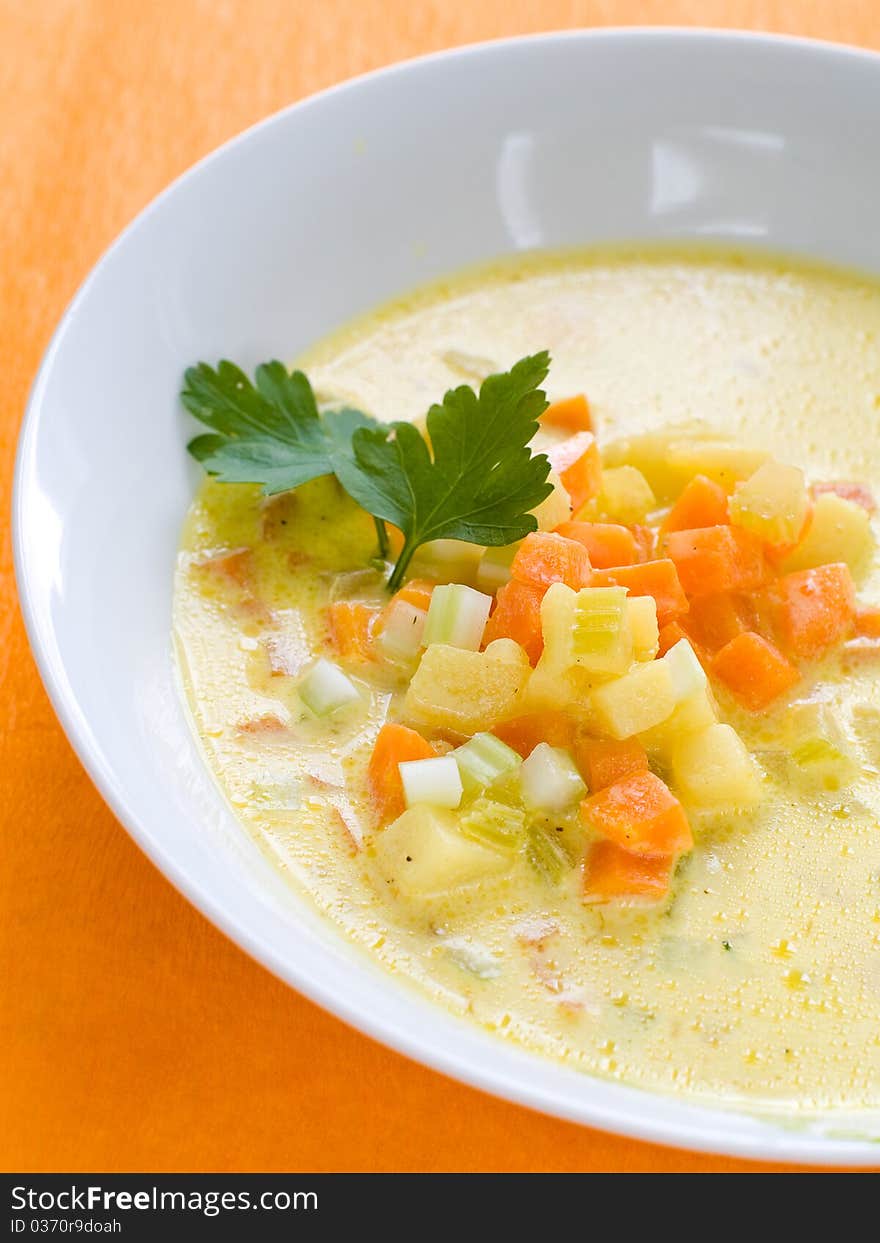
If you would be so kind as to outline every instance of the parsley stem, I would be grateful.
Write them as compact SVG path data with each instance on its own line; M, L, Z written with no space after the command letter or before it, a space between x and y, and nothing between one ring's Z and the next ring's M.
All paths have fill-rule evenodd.
M374 517L374 522L376 530L378 542L378 558L383 561L387 559L389 548L389 543L386 526L383 520Z
M389 591L394 592L399 589L402 584L406 571L418 545L414 543L406 543L395 565L387 584Z

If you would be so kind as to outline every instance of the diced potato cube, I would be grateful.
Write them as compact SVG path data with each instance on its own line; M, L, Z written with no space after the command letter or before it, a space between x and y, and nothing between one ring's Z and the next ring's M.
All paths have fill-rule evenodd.
M857 775L858 767L852 747L846 737L837 714L829 704L809 701L793 703L787 711L783 729L787 753L796 776L808 787L836 790L852 782Z
M523 649L517 642L509 638L500 638L488 643L483 654L489 656L495 661L516 666L518 668L522 665Z
M484 551L481 546L454 539L439 539L424 544L417 550L410 567L410 576L418 578L423 577L438 583L447 584L457 583L472 586L476 580L479 564Z
M551 469L547 481L553 485L553 490L532 512L538 522L538 531L552 531L562 523L570 519L572 510L571 498L556 472Z
M648 661L654 659L659 649L659 632L656 602L652 596L641 596L639 597L627 597L627 615L630 632L632 637L633 657L636 661Z
M743 810L756 806L761 796L761 784L759 772L746 747L733 728L726 724L715 723L680 737L673 748L671 759L674 780L683 799L691 807L709 810Z
M467 735L490 728L496 723L515 715L531 671L528 658L519 646L510 640L496 640L482 653L434 643L426 649L409 686L404 703L404 712L413 721L437 728L445 728Z
M669 427L662 431L645 432L606 443L603 447L603 462L606 467L614 468L627 464L634 466L644 475L656 496L664 503L676 498L693 473L680 466L671 466L668 459L670 445L685 442L713 444L722 441L720 434L696 423Z
M869 517L864 508L833 493L826 493L819 496L814 503L813 512L805 537L783 564L783 572L814 568L826 564L845 562L854 573L864 569L875 546Z
M720 441L704 441L688 439L670 443L667 450L668 467L681 471L688 478L701 473L720 485L730 492L737 481L749 479L769 456L765 451L730 445Z
M663 659L635 665L628 673L594 690L590 702L595 721L599 728L613 738L624 739L657 726L671 715L676 706L675 690L668 666Z
M702 687L680 702L667 720L640 735L640 740L646 749L669 757L673 747L682 735L705 728L717 721L717 706L707 682Z
M737 484L730 501L730 519L732 523L752 532L771 545L782 546L796 544L803 532L809 509L809 499L802 471L795 467L784 465L771 459L765 462L745 481Z
M571 630L576 594L574 590L562 583L551 584L546 591L541 602L541 624L544 646L544 653L547 657L547 664L564 667L572 663L571 648Z
M410 808L376 837L375 854L380 871L388 882L404 897L425 898L436 896L506 870L511 864L511 855L475 841L459 832L455 815L440 809L420 805Z
M681 639L662 658L669 668L677 704L685 702L707 685L706 674L695 653L688 639Z
M606 679L574 665L563 667L549 659L545 651L529 678L524 697L523 710L528 713L569 709L576 713L585 713L590 709L592 691Z
M643 473L631 464L603 470L601 492L587 503L578 515L578 520L589 520L597 517L625 525L641 522L658 505L653 491Z
M667 723L668 728L683 733L698 729L717 721L717 705L707 681L700 689L695 691L679 703Z

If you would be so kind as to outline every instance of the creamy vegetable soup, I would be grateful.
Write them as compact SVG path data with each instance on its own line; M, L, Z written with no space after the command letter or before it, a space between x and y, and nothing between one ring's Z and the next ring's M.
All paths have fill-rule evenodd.
M176 579L174 626L182 679L207 761L246 831L349 938L440 1004L508 1040L604 1077L696 1098L774 1108L880 1105L880 581L876 569L873 489L880 481L880 286L847 273L728 253L620 250L514 260L420 290L316 345L296 366L265 364L252 379L230 364L202 363L187 371L183 403L207 426L190 448L208 472L186 522Z

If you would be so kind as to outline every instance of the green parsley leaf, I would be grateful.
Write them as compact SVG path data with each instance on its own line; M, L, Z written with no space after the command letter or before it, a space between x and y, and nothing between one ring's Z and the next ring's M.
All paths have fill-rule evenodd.
M308 377L299 370L288 372L283 363L274 360L257 367L254 385L239 367L224 359L215 370L204 362L187 369L181 399L189 412L213 430L192 440L187 448L209 473L222 482L261 484L266 495L284 492L323 475L336 474L342 484L357 473L351 441L355 429L378 428L377 422L363 412L348 408L320 415Z
M356 428L352 440L357 471L349 473L350 463L345 463L340 481L353 498L375 517L393 524L404 534L404 545L388 585L392 590L399 586L418 546L443 537L492 546L510 544L537 528L532 511L553 489L547 478L550 468L546 455L531 455L528 445L538 428L538 417L549 404L540 386L549 371L549 354L545 351L521 360L508 372L487 377L477 394L467 385L448 391L440 405L432 405L427 417L428 443L413 424L400 422L372 428Z

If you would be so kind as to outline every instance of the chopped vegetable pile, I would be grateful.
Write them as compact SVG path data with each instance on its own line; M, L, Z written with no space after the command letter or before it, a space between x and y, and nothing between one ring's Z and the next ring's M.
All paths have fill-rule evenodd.
M871 492L859 483L808 483L799 469L710 437L634 437L601 456L588 400L581 394L548 405L541 388L550 358L538 353L484 382L479 393L463 385L430 409L424 434L413 424L382 425L356 410L319 412L307 378L274 362L258 369L255 387L231 364L189 370L184 403L213 430L192 443L191 450L220 481L260 483L271 494L330 473L375 520L387 569L390 599L339 599L327 605L328 645L298 679L298 698L312 716L328 720L362 702L356 679L389 668L404 686L400 716L379 729L366 774L377 826L373 848L381 874L401 895L421 901L502 875L522 858L549 884L580 884L584 903L658 903L667 897L678 859L694 848L694 830L706 816L743 813L761 802L763 774L729 719L774 711L816 681L818 660L855 635L880 638L880 610L857 606L855 583L874 553ZM853 762L826 703L807 698L788 707L790 754L820 781ZM420 577L406 577L416 552Z

